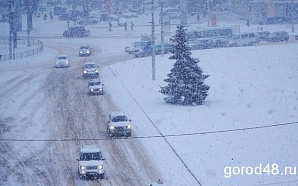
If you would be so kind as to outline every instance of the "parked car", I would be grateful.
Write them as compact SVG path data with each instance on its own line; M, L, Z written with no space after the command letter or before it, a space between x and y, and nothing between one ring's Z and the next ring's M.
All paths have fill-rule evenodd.
M103 95L103 85L100 80L101 79L92 79L90 80L89 81L87 86L88 88L88 95Z
M103 158L101 150L99 146L97 145L82 145L80 149L80 151L79 158L77 159L79 164L78 169L79 176L81 179L85 179L89 178L92 179L104 179L105 172L104 167L104 162L105 158Z
M267 37L267 41L272 42L277 42L288 41L289 39L289 34L285 31L276 31L278 32L273 32Z
M63 36L66 37L86 37L90 35L90 30L85 29L85 27L83 26L75 26L73 27L69 27L69 29L65 31L64 30Z
M79 57L86 56L90 56L92 52L92 48L90 48L88 44L84 44L80 46L79 53Z
M92 77L93 78L98 78L99 76L99 69L98 71L99 66L98 66L93 62L88 62L84 63L84 64L82 68L83 77L86 78Z
M266 41L268 37L270 34L270 32L268 31L258 31L260 32L255 32L256 36L258 37L259 41Z
M116 112L112 112L109 116L109 119L107 123L107 130L110 136L113 137L117 137L121 136L130 137L131 135L131 121L126 115L123 111L114 111Z
M69 65L68 56L66 55L60 55L56 58L56 62L55 66L56 68L65 67L63 68L68 67L69 67Z
M83 25L98 24L96 23L100 22L100 19L94 16L88 16L90 17L86 17L80 18L77 22L78 24Z

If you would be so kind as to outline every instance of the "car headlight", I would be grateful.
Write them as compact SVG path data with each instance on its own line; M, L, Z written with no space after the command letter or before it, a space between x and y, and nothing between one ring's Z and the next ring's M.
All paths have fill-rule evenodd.
M98 89L101 91L104 89L100 88Z
M87 168L84 166L80 166L80 170L85 170Z
M80 53L83 53L81 50Z
M91 89L92 93L94 90L95 89Z
M131 125L128 125L127 128L130 129L131 129Z
M110 129L113 130L114 130L114 126L110 126Z
M68 61L66 61L66 64L68 64Z
M88 72L84 70L84 74L86 74Z
M88 53L89 53L89 51L85 52Z
M94 72L98 73L100 71L97 70Z
M142 52L144 50L141 49L138 51Z
M99 165L98 168L99 169L103 169L103 165Z

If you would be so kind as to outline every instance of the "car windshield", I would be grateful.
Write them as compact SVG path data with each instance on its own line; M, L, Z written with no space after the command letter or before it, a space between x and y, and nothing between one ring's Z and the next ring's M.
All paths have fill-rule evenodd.
M143 42L136 42L132 44L134 47L141 47L145 45L147 43Z
M96 68L95 64L85 64L84 67L87 68Z
M60 56L58 57L57 58L57 59L62 60L64 60L68 58L65 56Z
M100 82L89 82L89 86L101 85L100 84L102 83Z
M116 116L112 118L112 122L126 121L128 120L126 116Z
M90 47L86 46L81 46L80 49L88 49Z
M101 153L99 152L86 153L84 152L85 153L80 153L80 161L84 161L97 160L101 160Z

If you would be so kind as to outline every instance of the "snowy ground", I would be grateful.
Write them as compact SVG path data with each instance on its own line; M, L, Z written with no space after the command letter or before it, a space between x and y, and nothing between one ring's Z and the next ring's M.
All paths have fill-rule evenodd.
M18 61L1 63L0 93L1 97L0 118L0 138L9 140L0 142L1 174L0 185L146 185L159 178L169 185L206 185L210 186L266 185L297 186L297 175L281 175L284 166L297 167L297 140L298 104L297 41L292 40L286 43L264 44L252 47L226 48L194 51L193 56L202 60L199 64L206 74L211 75L205 82L211 87L205 105L194 107L165 105L159 86L166 85L163 81L173 64L174 60L168 60L169 55L156 57L156 81L151 81L151 58L132 59L130 55L124 53L124 46L138 39L141 34L150 31L150 26L140 26L151 20L148 16L141 19L135 19L135 30L125 33L123 28L116 28L110 34L104 24L90 26L92 37L75 39L60 39L61 34L66 28L66 22L50 22L36 21L40 26L33 31L32 35L41 36L46 48L43 54ZM80 144L96 142L101 145L107 160L108 178L100 182L84 181L78 180L76 173L77 164L76 159ZM133 120L133 138L126 140L106 140L105 127L106 115L113 109L123 109ZM80 66L87 60L96 61L102 69L101 74L106 94L102 97L86 97L86 82L81 77ZM225 167L254 167L279 164L279 175L269 175L265 172L260 175L235 175L225 178ZM69 54L71 61L71 69L52 69L55 56L62 53ZM80 43L88 43L96 52L88 58L78 58L77 50ZM265 30L285 30L290 32L290 25L264 25ZM247 27L241 25L241 31L255 31L258 24ZM1 32L4 36L8 27L2 26ZM221 20L222 24L241 23ZM99 140L78 140L80 139L101 139ZM62 139L77 139L68 141Z

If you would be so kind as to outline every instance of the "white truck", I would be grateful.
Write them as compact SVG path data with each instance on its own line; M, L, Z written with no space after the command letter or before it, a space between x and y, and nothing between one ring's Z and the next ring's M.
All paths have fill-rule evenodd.
M80 178L85 179L104 179L105 172L104 169L104 162L105 158L102 157L101 148L97 145L82 145L80 149L80 154L78 159L79 165L78 170Z

